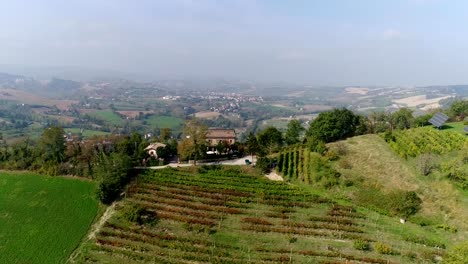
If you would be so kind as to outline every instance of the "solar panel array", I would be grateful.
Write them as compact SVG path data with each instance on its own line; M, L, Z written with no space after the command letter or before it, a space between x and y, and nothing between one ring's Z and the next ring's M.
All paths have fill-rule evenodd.
M436 127L440 128L448 119L449 117L446 115L440 112L438 113L436 113L429 121L430 123Z

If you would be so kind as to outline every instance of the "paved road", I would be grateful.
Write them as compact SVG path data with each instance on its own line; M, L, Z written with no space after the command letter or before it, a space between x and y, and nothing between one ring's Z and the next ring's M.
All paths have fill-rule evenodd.
M246 165L244 160L248 159L252 161L252 156L248 156L240 158L229 160L225 160L217 162L199 163L196 164L198 165ZM144 167L140 166L134 168L139 169L161 169L169 167L177 168L178 167L188 167L193 166L193 164L181 163L183 164L174 163L170 163L170 164L162 166L154 166ZM256 156L254 156L254 161L256 160Z

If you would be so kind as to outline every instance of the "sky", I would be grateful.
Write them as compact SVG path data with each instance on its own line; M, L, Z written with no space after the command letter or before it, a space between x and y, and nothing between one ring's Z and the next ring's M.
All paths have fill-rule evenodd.
M52 66L72 66L144 74L155 79L183 77L236 79L274 82L278 81L314 85L414 85L468 84L468 1L462 0L244 0L78 0L29 0L0 0L0 64L24 65L41 67Z

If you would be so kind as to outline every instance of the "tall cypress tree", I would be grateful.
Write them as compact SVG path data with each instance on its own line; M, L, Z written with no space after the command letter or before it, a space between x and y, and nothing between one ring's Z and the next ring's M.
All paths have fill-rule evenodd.
M310 168L310 151L308 149L304 149L304 158L303 156L304 164L303 172L304 174L304 182L308 184L309 184L310 171L309 166Z
M278 172L281 173L283 168L283 157L284 153L283 151L279 153L279 155L277 165Z
M293 179L292 178L294 167L294 153L292 149L290 149L289 152L289 168L288 175L289 179Z
M285 156L283 162L284 166L283 164L283 176L286 177L288 176L289 168L289 153L286 149L285 154Z

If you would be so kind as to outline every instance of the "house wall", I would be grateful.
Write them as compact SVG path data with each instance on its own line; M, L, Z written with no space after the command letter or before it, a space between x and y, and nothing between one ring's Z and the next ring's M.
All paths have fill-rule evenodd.
M215 138L217 139L212 138L208 138L207 141L210 146L215 146L221 141L225 141L229 143L229 145L231 145L235 143L235 138Z

